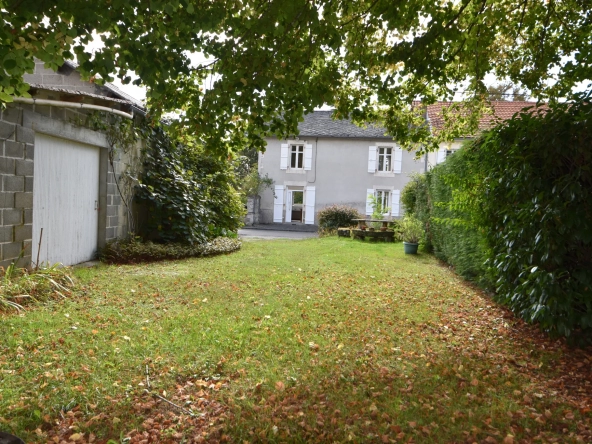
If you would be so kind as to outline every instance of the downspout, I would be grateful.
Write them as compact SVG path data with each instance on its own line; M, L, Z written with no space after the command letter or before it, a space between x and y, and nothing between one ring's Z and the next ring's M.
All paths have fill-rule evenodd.
M22 103L36 105L41 105L81 109L89 109L107 112L121 116L129 119L133 119L133 115L116 109L97 105L82 103L76 103L44 99L13 97L13 101L17 103Z

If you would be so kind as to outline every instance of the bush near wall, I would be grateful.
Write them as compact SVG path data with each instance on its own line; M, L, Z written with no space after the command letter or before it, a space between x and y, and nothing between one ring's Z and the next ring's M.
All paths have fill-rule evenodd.
M210 155L197 146L190 147L172 141L161 128L147 129L147 148L144 153L144 169L136 194L137 201L147 207L148 219L144 231L147 237L161 242L190 244L207 242L215 237L235 232L241 227L244 214L244 207L237 192L238 184L231 164L225 159L220 159Z
M359 219L363 217L355 208L343 205L332 205L323 209L318 213L319 219L319 228L322 230L335 230L340 227L348 227L356 224L352 219Z
M175 260L192 257L204 257L230 253L239 250L242 244L240 240L235 238L219 237L214 239L210 242L192 245L176 243L169 243L165 244L149 242L143 242L140 238L133 237L129 239L119 239L108 243L105 248L101 249L99 253L99 259L104 262L111 264L130 264L159 261L164 260Z
M526 320L537 323L550 332L567 336L575 332L589 334L592 330L592 148L592 104L584 102L573 104L558 104L544 111L521 115L490 131L474 142L464 147L426 175L427 188L419 187L417 192L415 212L427 211L429 216L424 218L435 253L454 266L459 273L495 291L495 298Z

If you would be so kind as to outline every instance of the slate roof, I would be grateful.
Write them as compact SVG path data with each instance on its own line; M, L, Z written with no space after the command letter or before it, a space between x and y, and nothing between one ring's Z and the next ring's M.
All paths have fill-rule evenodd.
M374 125L368 125L365 129L356 125L349 120L334 120L331 118L333 111L315 111L304 116L304 121L299 123L299 137L316 137L339 138L356 138L361 139L376 138L392 140L393 139L385 134L385 128Z
M534 112L538 102L514 101L492 101L490 107L492 114L483 115L479 122L479 129L484 130L488 129L503 121L511 119L513 116L526 108L532 108L527 112ZM452 102L438 102L427 106L427 114L431 128L437 130L442 129L444 125L444 121L442 117L442 110L450 106ZM539 109L547 107L543 104L538 104Z

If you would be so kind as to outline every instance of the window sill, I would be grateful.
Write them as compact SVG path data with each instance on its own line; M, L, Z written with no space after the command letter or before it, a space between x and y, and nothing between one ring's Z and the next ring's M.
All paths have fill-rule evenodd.
M375 178L376 177L395 177L395 173L393 172L380 172L378 171L374 173Z
M302 169L292 169L288 168L286 171L287 173L296 174L305 174L306 172L306 170Z

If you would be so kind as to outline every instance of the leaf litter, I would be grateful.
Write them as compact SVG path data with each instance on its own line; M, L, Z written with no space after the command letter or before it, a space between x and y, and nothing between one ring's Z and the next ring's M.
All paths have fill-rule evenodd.
M0 347L0 378L9 383L20 377L26 382L14 393L0 389L0 427L23 432L30 442L79 443L107 443L110 439L133 443L214 442L299 442L514 443L591 442L592 349L570 349L563 340L553 340L495 304L484 294L461 281L430 257L422 256L414 263L381 245L352 245L325 240L301 242L286 254L284 242L250 243L239 254L202 261L184 261L151 266L159 280L138 283L135 293L128 291L146 266L105 268L87 277L87 291L78 306L64 307L58 330L40 336L37 330L19 339L12 329L25 327L26 318L4 318L3 328L10 340ZM203 358L188 358L185 345L174 346L182 331L193 340L208 339ZM54 407L61 387L81 395L71 404ZM71 350L83 358L74 371L64 357ZM114 327L112 320L142 326L133 330ZM26 358L33 378L13 363ZM360 270L354 261L363 253L366 268ZM121 291L113 284L113 275L122 276ZM382 272L386 255L393 268ZM294 265L301 269L297 280L292 273ZM150 351L154 358L135 358ZM27 383L38 391L37 395L24 387ZM241 268L241 277L227 270ZM195 359L202 365L196 375ZM149 363L150 377L142 370ZM188 320L199 325L192 331ZM100 382L94 379L107 369ZM15 400L2 405L2 398ZM175 274L163 280L174 267ZM68 330L77 321L77 331ZM169 324L178 317L180 325ZM267 264L269 272L259 273Z

